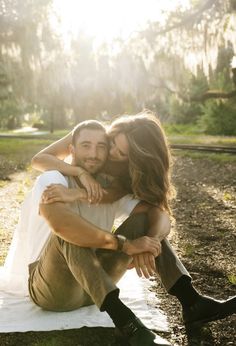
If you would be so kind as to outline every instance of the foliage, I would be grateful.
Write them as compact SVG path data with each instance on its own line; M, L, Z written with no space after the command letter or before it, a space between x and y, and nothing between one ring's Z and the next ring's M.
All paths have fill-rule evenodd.
M228 92L234 89L230 67L230 62L236 50L234 2L221 0L191 1L191 5L187 10L180 5L175 11L164 13L163 20L149 23L145 29L137 33L126 42L118 38L110 45L104 43L94 50L94 39L80 31L75 38L71 36L67 49L59 34L52 25L52 19L59 24L61 20L52 13L52 0L40 0L36 2L29 0L2 0L0 6L0 127L10 129L25 124L46 128L53 132L55 128L61 129L71 126L84 119L93 118L109 120L115 115L138 112L147 107L157 112L163 122L182 124L200 124L210 133L229 134L230 130L228 124L234 112L233 102L203 101L199 98L210 89ZM224 116L226 122L219 119L222 110L230 113Z
M209 100L206 104L202 106L203 114L201 118L200 123L204 125L206 133L213 135L217 135L222 134L230 136L236 136L236 101L226 101L226 102L215 100Z

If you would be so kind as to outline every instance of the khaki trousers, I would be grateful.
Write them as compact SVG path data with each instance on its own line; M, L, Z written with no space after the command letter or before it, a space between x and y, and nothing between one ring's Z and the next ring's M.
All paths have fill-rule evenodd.
M67 242L52 233L38 261L29 265L29 292L33 301L44 309L54 311L68 311L92 304L96 304L100 309L107 294L112 291L118 290L116 284L125 272L127 267L131 260L131 257L121 252L99 249L83 248ZM162 243L162 253L156 260L157 270L166 289L168 291L182 275L189 275L187 271L173 251L168 241L165 239ZM116 233L124 235L129 239L133 239L145 235L148 229L148 223L146 214L141 213L130 216L117 230Z

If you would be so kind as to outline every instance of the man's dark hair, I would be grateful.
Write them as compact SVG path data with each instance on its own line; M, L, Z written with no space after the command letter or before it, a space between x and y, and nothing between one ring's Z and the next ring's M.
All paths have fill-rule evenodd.
M81 130L86 129L97 130L101 130L105 132L106 134L106 128L103 124L98 121L94 120L88 120L84 121L75 126L75 127L72 132L72 143L75 147L76 141L77 139L81 131Z

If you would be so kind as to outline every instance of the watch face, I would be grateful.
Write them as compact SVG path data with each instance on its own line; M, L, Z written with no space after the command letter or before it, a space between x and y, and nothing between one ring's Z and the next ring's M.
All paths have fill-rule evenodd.
M118 245L117 248L118 251L122 251L124 243L125 243L126 239L126 237L122 235L116 235Z

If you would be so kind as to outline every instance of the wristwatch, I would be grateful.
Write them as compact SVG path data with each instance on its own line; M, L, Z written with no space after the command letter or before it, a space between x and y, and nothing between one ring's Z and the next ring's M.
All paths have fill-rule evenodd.
M127 238L125 236L117 234L118 235L114 234L115 237L117 241L117 251L121 251L119 252L123 251L124 244L127 240Z

